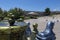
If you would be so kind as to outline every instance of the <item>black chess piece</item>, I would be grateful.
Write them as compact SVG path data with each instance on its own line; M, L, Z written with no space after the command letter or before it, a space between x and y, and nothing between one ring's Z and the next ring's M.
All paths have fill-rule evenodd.
M46 29L42 32L41 32L36 35L36 40L55 40L56 39L55 34L53 31L54 26L54 22L51 21L47 23Z

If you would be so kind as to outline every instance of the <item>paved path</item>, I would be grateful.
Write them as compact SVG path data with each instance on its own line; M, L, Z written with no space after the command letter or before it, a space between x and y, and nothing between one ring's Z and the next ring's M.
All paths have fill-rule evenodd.
M30 22L32 24L30 26L32 31L33 30L33 27L32 26L34 23L38 23L38 30L39 30L39 32L42 32L45 28L46 27L46 24L47 22L52 20L55 21L55 26L54 26L54 29L53 29L56 35L56 40L60 40L60 22L57 22L58 19L60 21L60 16L56 17L53 19L53 17L41 17L37 19L30 19L30 20L25 20L25 22ZM48 21L46 21L47 19ZM59 17L59 18L58 18Z

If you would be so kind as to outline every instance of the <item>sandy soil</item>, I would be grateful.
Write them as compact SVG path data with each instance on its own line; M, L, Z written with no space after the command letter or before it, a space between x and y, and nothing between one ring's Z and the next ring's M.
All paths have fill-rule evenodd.
M25 20L25 22L30 22L32 24L30 26L32 31L33 29L32 25L35 23L39 24L38 25L38 29L40 33L41 32L45 29L46 25L47 22L50 21L55 21L55 25L53 31L55 32L56 36L56 40L59 40L60 38L60 15L56 15L52 16L40 17L37 19L33 19ZM59 20L59 22L56 21Z

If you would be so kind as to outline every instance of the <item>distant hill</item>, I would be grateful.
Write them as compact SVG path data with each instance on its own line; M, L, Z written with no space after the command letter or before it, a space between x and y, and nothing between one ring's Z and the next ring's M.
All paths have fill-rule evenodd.
M39 13L43 13L45 12L35 11L25 11L25 13L34 12ZM51 11L51 13L54 13L57 14L55 13L60 14L60 11Z
M29 14L30 12L34 12L37 16L44 16L44 12L40 12L40 11L25 11L24 15L31 15ZM51 14L60 14L60 11L51 11ZM37 13L37 14L36 13ZM32 15L32 14L31 14Z

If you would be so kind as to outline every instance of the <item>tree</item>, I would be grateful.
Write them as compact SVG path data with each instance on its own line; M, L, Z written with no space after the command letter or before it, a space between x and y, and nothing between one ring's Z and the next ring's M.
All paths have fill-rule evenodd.
M8 12L10 13L7 15L11 15L9 16L15 19L15 20L21 18L19 17L24 15L22 14L24 14L22 9L18 8L13 8L15 9L10 9ZM13 16L14 14L14 18Z
M3 18L4 20L3 11L0 7L0 20L3 20Z
M8 12L5 10L3 12L4 17L7 17Z
M11 19L9 20L10 26L13 26L15 22L15 20L19 19L21 15L22 17L23 15L24 14L22 9L18 8L13 8L15 9L10 9L8 12L8 17Z
M46 8L45 11L45 15L50 15L50 8Z
M0 7L0 17L2 17L3 11Z

